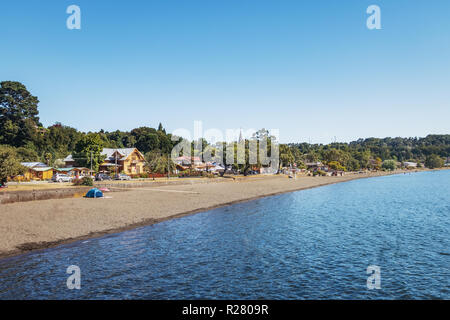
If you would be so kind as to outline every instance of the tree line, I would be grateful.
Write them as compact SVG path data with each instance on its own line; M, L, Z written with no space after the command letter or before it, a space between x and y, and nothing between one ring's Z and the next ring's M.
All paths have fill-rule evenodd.
M179 140L173 141L172 134L166 132L161 122L157 128L141 127L128 131L117 131L82 132L58 122L45 128L40 121L38 107L39 101L37 97L32 95L22 83L13 81L2 81L0 85L0 179L18 174L25 169L20 166L20 162L40 161L52 166L63 166L62 160L71 153L80 165L90 167L91 155L95 169L103 160L101 153L102 148L136 148L146 155L148 167L162 172L174 165L167 158ZM279 144L279 168L289 166L305 167L306 162L322 161L334 169L351 171L368 168L381 168L386 160L422 162L431 167L441 167L445 158L450 156L450 135L430 135L424 138L375 138L361 139L348 143L315 144L301 143ZM261 140L269 137L269 131L261 129L252 138L244 139L245 151L245 160L243 164L234 164L233 167L245 173L256 166L249 162L250 156L249 145L252 140ZM218 144L212 146L203 138L202 141L192 142L192 152L200 142L203 150L214 154ZM223 143L226 156L226 150L236 153L236 145ZM258 158L257 166L262 166Z

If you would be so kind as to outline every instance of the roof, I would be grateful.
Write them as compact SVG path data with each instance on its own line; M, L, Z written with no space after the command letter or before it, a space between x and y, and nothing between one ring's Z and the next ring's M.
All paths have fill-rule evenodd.
M65 158L62 160L65 162L70 162L74 161L71 154L69 155Z
M43 163L39 162L21 162L21 166L22 165L29 168L40 167L47 167L47 165Z
M69 172L75 169L76 168L55 168L56 171L67 172Z
M307 166L320 166L324 165L320 162L308 162L304 164Z
M185 160L189 162L191 162L191 157L187 156L181 156L176 158L175 157L175 161L185 161ZM200 157L192 157L192 160L195 161L201 161Z
M88 168L84 167L75 167L77 168L72 168L73 171L92 171Z
M102 155L106 155L106 160L110 160L114 161L115 160L114 153L118 152L122 157L119 159L117 160L124 160L128 158L128 156L132 154L136 149L137 148L122 148L116 149L108 148L104 148L102 151Z
M118 158L118 160L124 160L128 158L135 150L143 157L144 157L139 151L138 149L134 148L103 148L102 152L101 154L106 156L105 160L110 161L115 161L115 157L113 156L115 152L118 152L121 157L122 158ZM67 162L71 162L75 161L73 158L71 154L70 154L62 161Z
M54 169L51 167L35 167L33 168L30 169L37 172L43 172L48 171Z

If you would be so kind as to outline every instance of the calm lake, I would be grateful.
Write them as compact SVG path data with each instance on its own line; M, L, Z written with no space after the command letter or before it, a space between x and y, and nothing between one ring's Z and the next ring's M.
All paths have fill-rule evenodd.
M358 180L275 196L225 207L129 231L0 260L0 299L213 299L450 299L450 170L445 171L414 173ZM81 268L81 290L68 290L66 283L69 274L65 271L70 264ZM381 289L367 289L368 265L380 266Z

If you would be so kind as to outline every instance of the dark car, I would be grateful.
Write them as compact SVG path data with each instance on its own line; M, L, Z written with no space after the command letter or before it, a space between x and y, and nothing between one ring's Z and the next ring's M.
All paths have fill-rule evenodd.
M99 175L98 173L95 177L96 182L97 181L112 180L112 179L109 175L101 173Z

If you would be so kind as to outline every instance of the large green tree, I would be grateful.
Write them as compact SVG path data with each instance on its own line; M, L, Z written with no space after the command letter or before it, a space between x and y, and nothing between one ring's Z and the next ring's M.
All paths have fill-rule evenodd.
M163 174L169 172L167 171L173 172L176 168L176 166L172 159L166 155L161 153L159 150L154 150L145 154L146 165L147 169L151 172Z
M22 83L11 81L0 82L0 143L18 147L26 145L32 139L37 127L40 126L38 115L38 105L39 101L37 97L32 95Z
M382 165L382 168L386 170L391 171L395 170L397 166L396 167L396 163L395 160L391 160L391 159L389 160L385 160Z
M103 141L99 134L93 133L89 133L79 140L75 147L75 151L72 155L77 164L83 167L90 168L92 162L92 170L98 171L99 166L105 159L105 155L102 155L103 145Z
M426 157L425 164L426 167L431 169L440 168L444 166L444 159L435 154L433 154Z
M7 181L8 177L12 177L23 173L27 169L21 165L19 157L16 152L14 148L8 146L4 146L0 145L0 185L4 185Z

